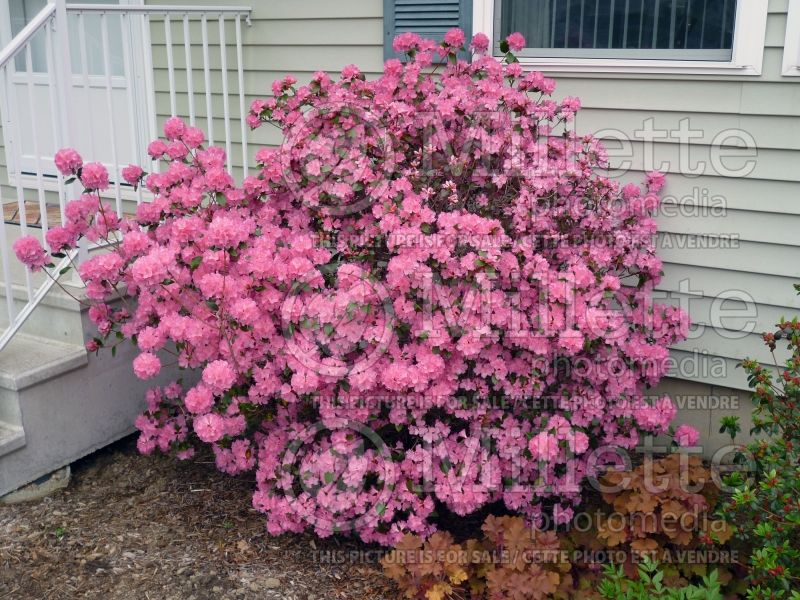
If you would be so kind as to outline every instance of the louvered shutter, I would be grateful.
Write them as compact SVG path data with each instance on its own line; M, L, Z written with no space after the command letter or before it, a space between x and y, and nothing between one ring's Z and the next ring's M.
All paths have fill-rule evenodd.
M413 32L425 37L441 41L445 33L452 28L459 27L465 32L468 42L472 34L472 0L384 0L384 26L385 31L384 54L386 59L399 57L392 49L392 44L396 35L408 32Z

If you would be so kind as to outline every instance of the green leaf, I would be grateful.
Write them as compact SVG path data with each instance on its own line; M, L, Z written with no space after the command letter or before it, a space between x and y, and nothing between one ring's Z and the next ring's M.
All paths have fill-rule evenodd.
M386 504L383 502L379 502L376 506L376 511L380 517L385 513L386 508Z
M199 267L202 262L202 256L198 256L194 258L193 258L189 264L190 268L190 270L194 271L195 270Z

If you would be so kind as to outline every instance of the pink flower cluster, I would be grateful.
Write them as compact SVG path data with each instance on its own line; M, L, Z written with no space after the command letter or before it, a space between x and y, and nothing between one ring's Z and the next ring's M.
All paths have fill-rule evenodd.
M466 42L462 31L450 31L441 45L409 33L397 37L394 49L408 54L408 61L388 60L382 77L368 80L352 65L337 80L318 72L304 86L291 76L274 83L274 98L254 101L247 122L254 127L271 120L285 131L285 144L257 152L258 172L237 186L226 171L224 150L202 146L202 134L175 118L165 124L166 141L153 141L148 152L169 165L143 179L155 199L139 206L135 220L119 219L92 193L68 205L68 224L47 234L52 248L73 248L80 236L108 240L114 251L91 259L80 268L95 306L89 311L100 332L91 347L105 346L121 337L134 339L142 353L134 362L135 374L146 379L160 372L162 356L202 375L186 390L174 384L148 394L148 409L137 421L142 452L172 449L185 459L199 443L211 445L218 467L229 474L255 470L254 507L265 513L270 533L313 529L321 535L353 530L365 540L391 544L406 532L431 533L437 505L465 515L498 500L536 522L547 506L578 504L582 480L597 468L593 455L603 447L633 448L642 434L665 432L676 410L668 399L645 403L644 392L665 374L668 345L681 338L688 323L680 310L652 303L652 286L660 280L661 262L655 255L653 212L664 177L652 174L644 185L624 188L597 173L605 164L605 150L593 137L576 135L567 125L580 107L578 99L552 100L553 80L489 56L486 36L472 39L473 62L457 59ZM17 252L30 267L42 266L42 251L26 241ZM105 182L98 168L81 174L86 187L97 191ZM105 301L122 287L137 301L130 306ZM64 167L74 171L81 158L63 151ZM135 185L145 174L129 166L124 178ZM525 46L518 33L506 40L512 50ZM447 66L432 76L429 69L441 56Z
M40 271L49 261L48 256L38 239L33 236L29 235L20 238L13 243L12 248L17 258L32 271Z
M675 432L674 437L675 442L681 447L692 447L697 445L700 435L699 431L695 428L689 425L683 424L678 427Z

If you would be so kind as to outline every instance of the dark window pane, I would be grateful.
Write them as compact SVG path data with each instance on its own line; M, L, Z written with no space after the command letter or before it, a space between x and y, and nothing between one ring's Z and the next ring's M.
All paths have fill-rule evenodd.
M711 60L726 61L731 59L737 0L497 0L498 18L498 40L515 31L522 32L530 47L522 54L530 56L576 56L622 58L670 58L688 60Z

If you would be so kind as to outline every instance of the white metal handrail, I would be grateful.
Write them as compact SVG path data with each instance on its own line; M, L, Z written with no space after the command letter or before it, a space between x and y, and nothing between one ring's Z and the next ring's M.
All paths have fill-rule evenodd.
M12 339L32 314L35 309L44 299L56 283L57 279L53 278L48 278L36 291L34 295L24 307L17 314L15 318L3 332L0 336L0 351L5 348ZM77 259L78 250L71 250L56 266L53 270L56 275L66 269Z
M208 15L220 13L233 13L250 14L252 10L249 6L214 5L204 6L160 5L131 5L109 4L91 4L71 3L66 5L68 11L103 12L107 12L165 14L169 13L178 14L204 14Z
M241 140L236 142L242 160L236 162L246 176L249 159L244 81L242 20L249 26L251 10L249 6L206 6L91 4L67 4L65 0L50 1L0 52L0 100L7 179L0 179L0 210L4 211L0 232L0 257L8 322L0 337L1 352L55 284L52 279L34 281L29 273L15 268L11 243L19 236L36 234L46 246L45 235L57 211L63 224L65 203L81 191L75 186L70 197L63 176L54 169L52 156L59 147L75 147L87 160L103 162L109 169L111 185L107 199L114 199L119 216L148 198L121 181L121 169L126 163L146 160L145 143L158 137L158 118L167 112L158 110L157 94L169 95L169 115L178 116L206 130L209 144L225 145L229 167L233 167L232 119L241 123ZM90 118L82 120L76 110L91 96L93 109L103 106ZM32 108L49 101L50 116L33 122ZM87 255L86 248L65 258L53 273L59 273L69 262L79 262ZM167 72L168 88L156 88L155 71ZM150 35L164 27L157 57ZM74 71L70 53L70 35L80 56ZM212 60L218 63L213 67L221 81L219 90L211 87ZM213 97L222 94L222 108L215 115ZM223 131L215 134L213 121L221 119ZM38 222L29 220L30 210L39 211ZM205 116L197 112L205 95ZM122 36L111 34L110 22ZM23 287L27 296L15 300ZM177 82L185 83L185 90L179 92ZM95 53L89 57L87 39ZM105 149L94 148L96 138ZM121 147L127 134L129 146ZM115 46L112 73L112 42ZM17 216L7 220L10 211ZM159 170L155 162L150 170Z

